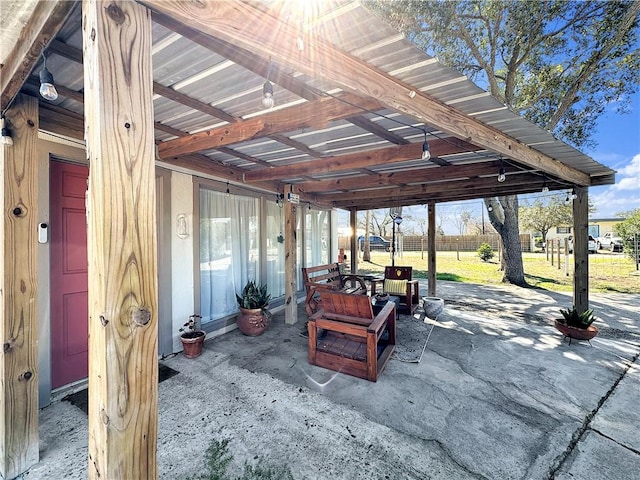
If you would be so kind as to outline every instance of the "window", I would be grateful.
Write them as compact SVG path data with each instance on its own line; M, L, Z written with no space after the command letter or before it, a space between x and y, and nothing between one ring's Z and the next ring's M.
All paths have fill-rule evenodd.
M238 310L235 295L249 279L260 281L260 259L258 213L259 198L237 195L230 196L202 187L200 191L200 223L199 246L200 290L200 302L202 322L205 323L234 314Z
M285 294L284 235L283 207L278 205L272 201L266 201L266 279L272 298L276 298Z
M329 255L330 253L328 248L330 211L322 211L307 209L305 217L305 266L319 265L329 263Z
M572 227L568 227L564 226L565 227L557 227L556 229L556 233L561 234L570 234L571 232Z

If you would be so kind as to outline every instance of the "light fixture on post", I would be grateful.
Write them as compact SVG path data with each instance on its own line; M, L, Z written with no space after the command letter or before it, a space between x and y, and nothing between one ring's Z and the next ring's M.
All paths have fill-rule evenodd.
M39 92L41 96L47 100L51 101L55 101L58 97L58 93L55 87L54 82L53 76L46 66L46 57L43 52L42 56L43 58L43 67L39 73L40 83L40 87Z
M424 160L428 160L431 158L431 154L429 148L429 144L427 140L427 133L425 129L424 134L424 140L422 148L422 153L421 158Z
M501 165L497 179L497 180L499 183L503 183L506 179L506 173L502 158L500 160Z
M0 125L1 131L0 144L8 146L13 146L13 141L10 130L6 125L6 120L3 114L0 118Z

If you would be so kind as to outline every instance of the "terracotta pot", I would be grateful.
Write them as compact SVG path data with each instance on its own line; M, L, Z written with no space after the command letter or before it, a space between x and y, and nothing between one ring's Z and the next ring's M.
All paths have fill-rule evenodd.
M183 353L186 358L195 358L199 356L202 352L203 345L206 335L204 331L196 331L196 332L181 335L181 340L183 347ZM186 337L185 335L190 335Z
M579 340L590 340L595 337L598 333L598 328L592 325L591 325L586 329L570 326L566 324L561 321L556 319L555 322L555 327L566 337L567 337Z
M238 327L243 334L249 336L258 336L263 334L266 330L270 322L270 316L264 313L263 309L248 309L240 308L240 314L237 319L237 323Z

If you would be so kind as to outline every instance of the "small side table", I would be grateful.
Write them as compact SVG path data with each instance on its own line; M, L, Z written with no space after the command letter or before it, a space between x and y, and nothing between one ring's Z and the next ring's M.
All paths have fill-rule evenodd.
M377 315L388 302L393 302L396 306L396 313L400 306L400 298L397 296L389 295L388 300L384 301L378 301L375 296L372 296L372 307L374 315Z

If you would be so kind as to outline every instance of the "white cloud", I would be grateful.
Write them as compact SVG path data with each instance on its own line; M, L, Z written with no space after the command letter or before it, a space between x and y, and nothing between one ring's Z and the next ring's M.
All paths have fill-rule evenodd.
M616 176L616 183L608 187L594 187L591 197L597 209L596 217L613 217L620 212L627 211L640 207L640 154L636 154L627 164L618 169Z

